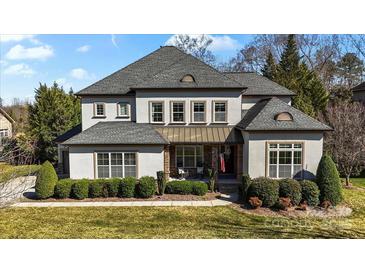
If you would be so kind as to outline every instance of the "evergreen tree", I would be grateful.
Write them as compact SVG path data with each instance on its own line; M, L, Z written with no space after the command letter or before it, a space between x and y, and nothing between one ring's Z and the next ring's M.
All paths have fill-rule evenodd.
M29 131L30 133L36 141L37 150L36 155L38 159L42 162L46 160L53 162L57 161L57 150L56 145L53 140L58 136L80 123L81 114L80 111L80 101L72 94L66 94L62 88L61 88L55 83L50 88L45 84L41 84L35 91L35 102L29 108Z
M261 71L263 75L264 76L271 80L274 80L275 77L277 72L277 66L274 59L273 55L271 51L269 51L267 55L265 64L262 70Z

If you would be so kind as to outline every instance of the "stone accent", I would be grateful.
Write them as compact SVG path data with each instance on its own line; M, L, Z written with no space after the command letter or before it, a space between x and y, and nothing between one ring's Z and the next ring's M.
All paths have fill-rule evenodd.
M164 145L164 171L165 179L168 180L170 176L170 146L166 145L165 147Z

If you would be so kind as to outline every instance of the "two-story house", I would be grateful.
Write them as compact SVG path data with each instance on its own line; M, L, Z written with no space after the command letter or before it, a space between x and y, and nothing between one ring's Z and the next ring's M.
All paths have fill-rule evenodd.
M0 107L0 151L2 151L3 147L4 140L7 138L13 137L12 136L14 120L5 112L5 110Z
M353 95L353 100L365 103L365 82L362 83L356 86L352 89Z
M291 91L255 73L222 73L174 47L168 46L159 49L122 69L76 93L81 97L82 111L82 126L73 129L58 138L60 164L69 165L70 178L96 178L133 176L140 177L145 175L156 176L156 172L161 170L171 177L177 176L179 171L184 170L191 176L213 166L221 175L238 177L247 172L252 177L266 176L274 178L294 177L313 178L322 155L323 139L323 132L331 128L306 115L291 106L291 98L296 95Z

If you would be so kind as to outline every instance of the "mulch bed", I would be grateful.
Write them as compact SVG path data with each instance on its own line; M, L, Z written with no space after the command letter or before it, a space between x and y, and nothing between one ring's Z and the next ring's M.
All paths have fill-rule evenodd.
M22 199L23 202L117 202L140 201L205 201L214 200L220 197L220 193L208 193L204 196L190 195L166 194L162 196L154 196L150 198L145 199L141 198L121 198L117 197L101 198L88 198L81 200L66 198L68 199L59 199L51 198L43 200L33 199Z

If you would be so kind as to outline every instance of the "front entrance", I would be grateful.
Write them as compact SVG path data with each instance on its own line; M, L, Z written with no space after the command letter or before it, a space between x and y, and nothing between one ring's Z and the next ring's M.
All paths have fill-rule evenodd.
M229 176L233 176L234 178L235 170L235 146L229 145L221 145L219 146L218 165L218 172L220 176L224 174L224 177Z

